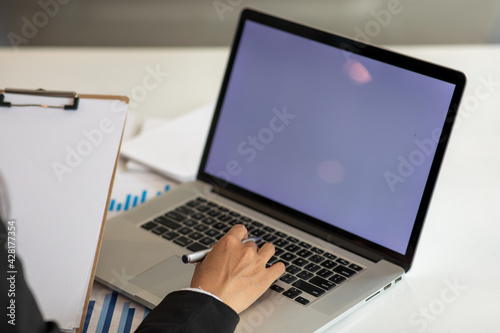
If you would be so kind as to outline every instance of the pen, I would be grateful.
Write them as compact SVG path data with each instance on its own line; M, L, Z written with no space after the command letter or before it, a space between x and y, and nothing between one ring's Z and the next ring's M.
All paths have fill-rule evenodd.
M191 263L195 263L203 260L206 256L212 249L213 248L210 248L203 250L184 255L182 256L182 260L184 264ZM259 237L252 237L254 238L249 238L242 240L242 243L247 243L245 242L252 241L257 242L261 240L263 238Z

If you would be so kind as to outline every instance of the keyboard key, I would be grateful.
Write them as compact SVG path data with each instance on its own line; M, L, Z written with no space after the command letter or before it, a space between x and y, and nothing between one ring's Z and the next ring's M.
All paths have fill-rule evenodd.
M226 224L221 222L218 222L213 225L211 226L214 228L220 230L222 230L228 227L227 226Z
M234 219L228 222L228 225L229 223L232 227L233 226L237 224L241 224L236 220ZM248 232L248 229L247 230Z
M199 243L193 243L187 247L187 249L194 252L203 250L207 249L207 247Z
M194 242L193 241L193 240L187 238L183 236L174 240L174 244L175 243L182 246L186 246Z
M206 218L201 221L205 224L210 225L211 225L217 222L216 219L209 217Z
M224 207L219 206L221 207L217 208L220 209L218 210L224 213L229 212L229 209Z
M198 211L204 213L202 212L206 212L210 210L210 207L203 205L201 205L195 208L198 210Z
M357 273L356 272L356 271L350 269L344 266L340 265L339 265L332 270L337 273L338 273L347 277L350 277Z
M300 296L299 296L295 298L295 302L296 301L299 303L303 305L306 305L310 303L310 301Z
M288 241L281 239L280 239L274 242L274 244L275 246L280 247L284 247L288 245L289 243Z
M221 215L223 216L219 216L218 219L221 221L226 222L230 222L228 221L233 220L231 219L233 218L228 215Z
M190 200L187 204L186 202L186 206L192 207L196 207L198 204L198 202L194 200L191 201Z
M300 248L300 247L294 244L291 244L286 247L285 246L285 250L289 251L290 252L297 252Z
M279 280L280 280L286 283L290 283L289 284L293 282L298 279L296 277L290 274L285 273L284 275L279 278Z
M209 227L201 224L198 224L198 225L194 227L194 230L201 232L205 231L205 230L209 229Z
M298 257L297 256L288 252L286 252L279 257L283 259L283 260L290 261L291 261Z
M274 233L276 234L275 235L280 238L286 238L287 236L288 235L282 232L278 231Z
M347 266L351 263L350 262L344 259L340 258L339 258L335 261L345 266Z
M194 211L193 210L188 208L184 206L183 206L176 208L176 211L181 213L187 215L194 213Z
M323 250L316 247L314 247L310 250L313 252L317 254L323 254L324 252Z
M330 277L330 276L334 274L329 270L327 269L322 269L316 273L317 275L321 277L326 278Z
M334 275L333 277L329 278L329 281L331 281L337 284L339 284L345 281L346 279L346 278L338 274Z
M216 218L220 215L222 215L220 214L222 213L217 210L211 210L207 212L206 211L206 215L210 216L211 217Z
M313 273L317 271L321 268L320 266L313 263L309 263L311 264L306 265L304 268L309 271Z
M214 243L215 243L215 240L209 237L204 237L206 238L201 239L199 242L204 245L209 246Z
M285 252L284 250L279 248L275 248L275 255L278 256L279 256Z
M314 274L306 271L305 270L296 275L301 279L306 280L307 280L314 276Z
M180 224L169 219L162 217L158 217L160 218L156 218L155 221L160 223L167 227L168 227L171 229L177 229L182 226Z
M215 238L220 235L219 232L213 229L211 229L207 231L206 230L205 235L206 235L210 237Z
M232 211L231 211L228 213L232 216L238 218L236 217L240 217L240 214L236 212Z
M183 224L189 227L193 227L193 226L197 225L197 222L191 219L188 219L184 221Z
M309 282L324 289L328 291L329 290L333 289L336 285L336 284L330 281L324 279L318 276L315 276L309 280Z
M189 237L190 238L194 240L197 240L204 237L204 235L198 232L194 232L190 234Z
M243 216L240 218L243 222L247 223L251 223L252 221L251 219L245 216Z
M291 236L290 236L286 238L288 239L287 240L291 242L292 243L298 243L299 241L299 240Z
M298 258L292 262L295 266L296 265L300 267L304 267L303 266L308 263L308 261L304 259L300 258Z
M286 271L291 274L294 275L300 272L302 270L296 266L292 265L291 265L285 269L287 270Z
M355 264L351 264L350 263L349 268L354 269L354 270L359 272L360 271L363 269L362 267Z
M209 201L207 203L208 206L213 207L218 207L218 205L216 203Z
M314 255L308 259L314 263L318 263L316 264L320 263L325 260L324 258L319 255Z
M305 249L303 249L299 251L298 250L297 255L299 255L301 257L306 258L312 255L313 254L312 252Z
M306 249L310 249L312 246L309 244L304 242L300 242L299 245Z
M267 235L266 234L263 238L263 240L265 240L267 242L272 242L278 238L274 235L270 234Z
M189 217L192 219L199 221L203 219L204 217L205 219L205 215L200 213L197 213L193 214Z
M268 261L268 262L266 263L271 264L278 260L279 259L275 256L272 256Z
M334 262L330 260L325 260L325 261L321 263L321 266L325 267L327 269L331 269L336 266L339 265Z
M175 232L171 231L172 232L168 232L162 235L162 237L166 239L171 240L179 236L180 235Z
M145 223L146 224L141 225L141 227L147 230L150 230L159 225L152 221L149 222Z
M328 258L326 259L334 260L338 257L330 253L324 253L324 257Z
M152 230L152 232L158 235L160 235L167 231L168 231L168 229L162 226L158 227L157 228Z
M176 230L177 232L181 234L186 235L192 232L192 229L187 227L183 227L181 228Z
M195 199L196 201L204 203L208 201L207 200L201 197L199 197Z
M270 289L275 291L279 293L283 292L284 290L285 289L277 285L272 285L270 288Z
M295 282L291 285L313 296L318 297L324 294L325 292L324 290L320 288L302 280L299 280Z
M251 231L251 235L255 236L256 237L260 237L266 234L267 233L263 230L259 229L254 229L256 230Z
M172 211L167 213L163 216L165 216L176 221L181 222L185 220L186 218L186 217L174 211Z
M290 289L284 292L283 293L284 296L288 297L293 299L294 298L303 293L299 290L295 288L290 288Z

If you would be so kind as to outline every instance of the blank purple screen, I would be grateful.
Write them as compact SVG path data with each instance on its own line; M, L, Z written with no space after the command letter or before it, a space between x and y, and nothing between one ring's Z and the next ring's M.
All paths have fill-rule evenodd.
M246 21L204 171L205 172L354 234L399 253L405 253L443 124L448 110L455 85L253 22Z

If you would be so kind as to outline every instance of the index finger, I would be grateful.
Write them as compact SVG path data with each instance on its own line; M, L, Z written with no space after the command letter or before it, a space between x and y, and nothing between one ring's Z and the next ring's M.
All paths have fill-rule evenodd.
M229 235L236 237L237 239L241 241L242 240L248 238L248 233L246 227L242 224L236 224L238 225L234 225L226 234L226 236Z

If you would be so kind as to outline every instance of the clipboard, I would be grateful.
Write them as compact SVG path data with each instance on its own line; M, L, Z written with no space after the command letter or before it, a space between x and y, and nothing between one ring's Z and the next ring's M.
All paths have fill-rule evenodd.
M37 302L44 319L56 321L62 330L78 331L82 330L95 272L116 168L128 109L128 96L89 95L58 91L5 89L0 91L0 170L7 185L11 210L10 214L16 225L16 257L21 259L26 279Z

